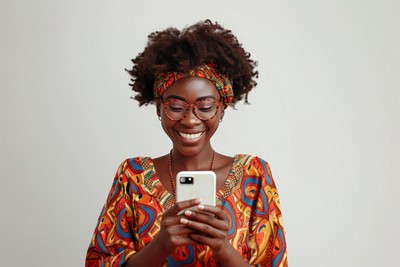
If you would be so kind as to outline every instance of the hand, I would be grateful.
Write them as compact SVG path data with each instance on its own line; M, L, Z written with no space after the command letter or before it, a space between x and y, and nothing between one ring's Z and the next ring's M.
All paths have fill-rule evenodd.
M213 206L205 205L198 205L197 207L198 211L194 210L186 210L184 213L185 217L180 218L180 222L181 224L194 230L194 232L188 233L188 237L197 243L209 246L215 258L222 258L227 257L232 249L232 247L227 238L230 225L230 217L221 209Z
M194 234L195 230L180 223L180 220L185 216L182 214L177 214L188 208L193 207L201 203L199 199L193 199L176 203L175 205L163 213L161 222L161 226L160 231L155 240L159 245L161 249L169 254L178 246L187 245L195 242L187 236L193 232Z

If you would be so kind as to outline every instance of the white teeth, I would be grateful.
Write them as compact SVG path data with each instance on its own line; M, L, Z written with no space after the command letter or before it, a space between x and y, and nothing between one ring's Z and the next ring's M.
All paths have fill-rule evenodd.
M190 140L194 140L199 138L202 134L203 133L189 134L188 134L180 132L178 133L184 138Z

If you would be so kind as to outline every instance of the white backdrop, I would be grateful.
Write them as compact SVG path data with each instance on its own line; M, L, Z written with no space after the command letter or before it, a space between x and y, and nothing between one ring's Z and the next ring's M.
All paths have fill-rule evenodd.
M399 1L324 0L184 1L43 1L3 1L0 5L0 76L0 117L1 121L0 140L0 228L0 261L2 266L83 266L85 252L118 165L124 158L142 155L157 156L169 151L171 145L161 129L153 106L140 108L130 98L129 78L123 69L131 66L130 59L144 48L148 33L171 26L180 28L206 18L217 21L234 32L247 50L259 61L259 85L250 96L251 105L238 105L238 111L229 109L213 143L217 150L226 154L243 153L257 154L270 163L280 193L285 222L290 266L392 266L398 261L399 241L400 172L397 162L400 158L400 96Z

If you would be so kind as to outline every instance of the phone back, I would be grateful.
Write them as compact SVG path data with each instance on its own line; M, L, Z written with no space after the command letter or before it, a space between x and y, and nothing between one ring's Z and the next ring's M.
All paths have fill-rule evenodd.
M212 171L182 171L177 174L176 181L176 189L177 201L180 201L197 198L200 198L202 204L211 205L215 206L216 190L216 174Z

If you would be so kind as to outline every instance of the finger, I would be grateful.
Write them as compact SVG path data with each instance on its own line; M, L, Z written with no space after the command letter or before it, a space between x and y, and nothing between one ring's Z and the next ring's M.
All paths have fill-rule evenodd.
M198 210L204 212L210 213L215 215L218 218L225 221L229 221L230 219L230 217L221 209L215 206L214 206L199 204L197 207Z
M215 238L207 236L197 233L192 233L194 234L189 234L188 237L189 238L194 242L198 244L200 244L207 245L211 247L216 244L216 242Z
M214 226L210 224L212 223L205 223L197 221L186 219L188 218L180 218L180 223L197 231L201 234L203 235L207 235L211 237L220 238L224 238L226 233L227 232L229 227L224 224L218 224L219 228Z
M186 219L210 225L215 228L222 229L226 228L223 226L228 223L218 218L213 214L202 211L185 210L183 214L183 216L184 214Z
M165 216L167 215L163 214L163 217L161 221L161 228L165 229L169 228L178 227L183 227L185 226L181 224L180 221L181 218L186 217L182 214L178 215Z
M195 240L190 238L189 235L175 235L171 240L175 247L180 246L182 246L192 244L198 244Z
M201 202L201 200L197 198L197 199L186 200L184 201L178 202L171 208L164 212L165 217L166 216L170 216L178 214L181 211L190 207L192 207L200 204Z
M185 227L183 228L177 229L176 234L173 236L188 236L194 234L202 234L200 233L196 230L189 227Z
M190 219L191 220L205 223L223 231L228 231L229 229L230 221L230 217L222 210L216 207L212 206L210 206L198 205L198 207L199 211L189 210L185 210L184 214L186 218Z

